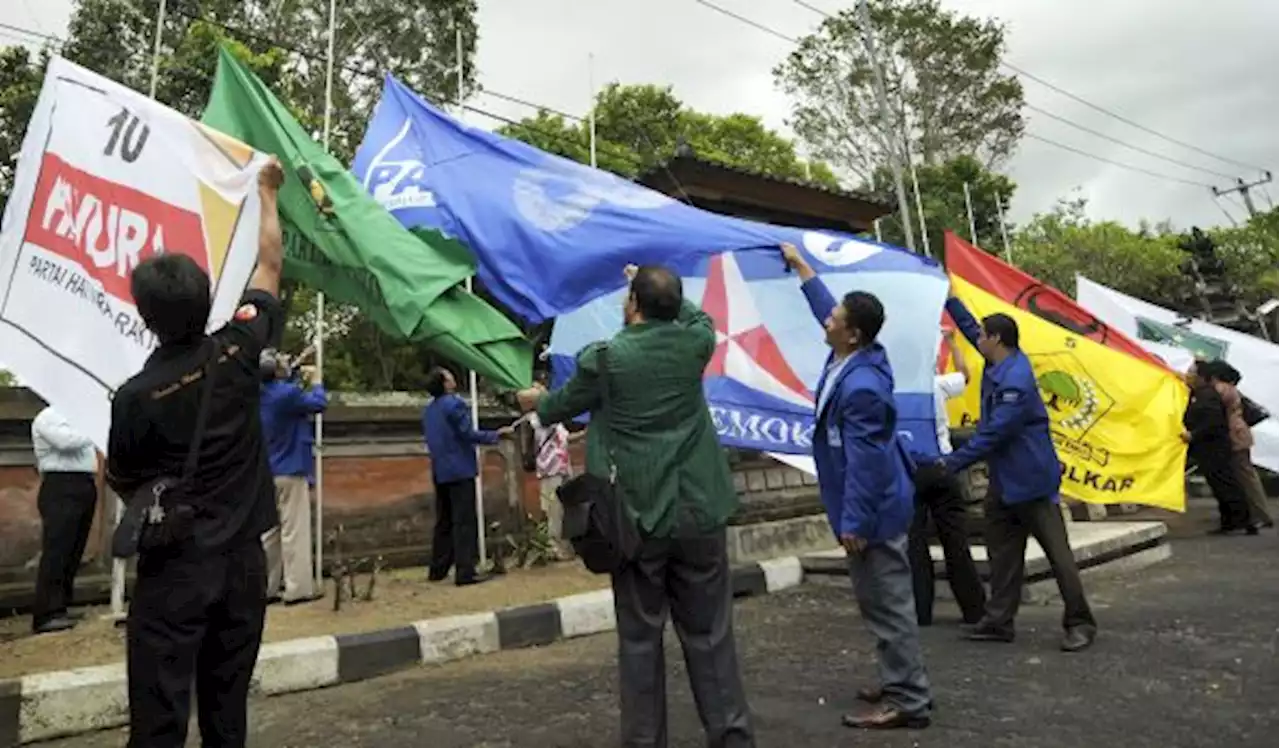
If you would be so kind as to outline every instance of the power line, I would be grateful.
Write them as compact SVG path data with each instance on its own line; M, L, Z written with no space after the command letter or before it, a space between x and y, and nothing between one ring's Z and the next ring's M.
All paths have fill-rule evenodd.
M1048 111L1030 104L1023 104L1027 109L1099 138L1113 142L1121 146L1132 150L1182 167L1230 180L1235 180L1235 175L1228 174L1210 169L1206 169L1126 142L1115 137L1079 124Z
M696 2L719 13L751 26L763 32L796 45L800 44L798 40L777 30L738 14L706 0L693 0ZM813 10L812 6L806 6Z
M1025 136L1092 159L1154 177L1180 183L1201 187L1213 187L1210 185L1156 172L1115 161L1029 133L1024 133ZM778 38L784 39L798 45L799 41L765 25L728 10L706 0L693 1ZM803 0L791 0L796 4L818 14L834 20L831 14ZM1080 129L1092 132L1086 128L1056 115L1050 116ZM1117 140L1127 147L1169 160L1165 157ZM1017 72L1021 72L1004 63L999 63ZM1204 170L1174 161L1192 169ZM1214 172L1208 172L1216 175L1225 176ZM1102 136L1112 140L1111 136ZM1037 108L1042 114L1046 112Z
M1114 118L1124 123L1174 144L1222 162L1261 172L1266 172L1264 168L1249 164L1233 159L1215 154L1191 144L1178 140L1086 100L1079 96L1009 63L1001 62L1001 65L1016 73L1059 93L1103 114Z
M1009 70L1103 114L1116 119L1135 128L1179 146L1222 162L1261 172L1268 171L1261 167L1218 155L1188 143L1178 140L1091 102L1078 95L1010 63L1000 60L997 64ZM1232 179L1236 177L1185 164L1159 154L1152 153L1099 133L1094 132L1063 118L1050 114L1030 105L1025 105L1030 109L1046 114L1069 125L1114 141L1120 144L1193 169ZM800 6L831 19L835 19L831 14L803 0L791 0Z
M24 28L6 23L0 22L0 28L8 31L33 37L46 41L52 42L61 45L65 41L53 35L36 30ZM10 38L16 38L11 35Z
M1202 188L1212 189L1212 185L1202 182L1198 182L1148 170L1143 168L1116 161L1042 137L1033 133L1025 132L1024 136L1058 148L1108 164L1169 181Z

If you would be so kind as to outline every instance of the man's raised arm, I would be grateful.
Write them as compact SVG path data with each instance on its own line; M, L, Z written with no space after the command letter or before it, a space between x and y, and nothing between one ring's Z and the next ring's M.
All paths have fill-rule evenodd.
M248 284L249 290L259 290L278 298L283 266L283 242L278 210L278 192L284 180L284 173L277 158L272 157L259 173L258 185L261 208L259 235L259 250L257 264Z

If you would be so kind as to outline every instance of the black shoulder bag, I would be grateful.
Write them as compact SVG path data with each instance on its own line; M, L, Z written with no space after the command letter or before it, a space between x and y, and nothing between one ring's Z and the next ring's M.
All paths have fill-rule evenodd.
M135 491L127 500L125 512L112 537L112 555L118 558L129 558L140 552L147 552L170 547L191 539L194 535L194 526L197 510L191 488L211 405L214 379L221 347L214 339L212 353L204 368L200 403L191 443L180 477L162 476L149 481Z
M585 472L566 482L556 490L564 508L563 532L588 570L598 574L610 574L619 570L638 553L640 545L639 534L624 505L622 490L617 481L617 468L609 437L611 413L609 395L607 360L607 347L601 347L597 357L601 395L601 418L594 418L590 428L601 428L600 441L605 448L609 470L608 478Z
M1271 417L1270 412L1264 407L1241 393L1240 396L1243 420L1251 428L1266 420Z

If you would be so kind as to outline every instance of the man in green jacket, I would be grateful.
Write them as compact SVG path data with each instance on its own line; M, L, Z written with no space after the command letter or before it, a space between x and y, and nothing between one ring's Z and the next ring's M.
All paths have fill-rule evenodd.
M755 745L740 677L732 626L732 590L726 548L726 522L739 504L728 466L712 423L702 389L702 375L716 344L712 318L684 299L680 278L664 267L627 267L630 290L624 308L625 328L610 341L590 344L578 355L576 374L561 388L549 394L537 387L519 393L522 408L536 411L543 424L566 421L590 410L593 422L587 433L587 470L596 475L609 476L611 455L626 507L643 539L638 555L612 577L619 646L622 745L658 748L667 746L663 633L669 609L683 647L692 689L709 745L730 748ZM600 412L602 377L609 388L609 412ZM597 355L606 348L605 371L601 372Z

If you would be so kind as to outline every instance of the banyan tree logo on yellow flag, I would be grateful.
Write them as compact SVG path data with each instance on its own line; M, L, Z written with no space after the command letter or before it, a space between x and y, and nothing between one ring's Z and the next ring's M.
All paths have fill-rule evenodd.
M978 319L994 313L1005 313L1018 322L1021 348L1031 361L1050 422L1052 435L1061 466L1063 495L1091 503L1138 503L1179 511L1185 509L1185 448L1180 438L1188 394L1185 384L1172 373L1066 329L1011 304L953 275L953 292ZM964 396L951 401L949 412L953 425L974 425L980 415L980 354L966 345L964 353L976 371Z

